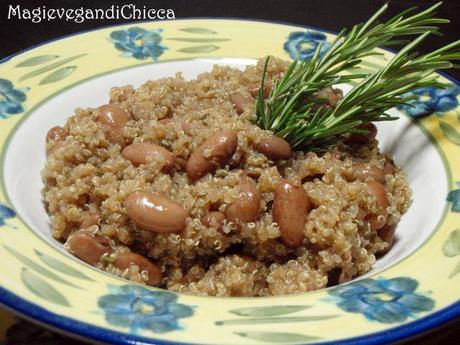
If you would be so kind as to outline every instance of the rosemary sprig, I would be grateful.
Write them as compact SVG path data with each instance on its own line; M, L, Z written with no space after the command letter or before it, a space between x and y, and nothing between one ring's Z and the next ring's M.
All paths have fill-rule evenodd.
M407 10L384 23L376 23L378 19L388 6L386 4L365 23L356 25L348 32L344 30L339 34L328 51L324 56L320 56L321 46L317 47L314 56L308 61L294 62L289 66L283 77L275 82L268 98L264 100L263 94L268 58L265 62L259 94L256 103L256 122L261 128L269 130L290 142L294 149L303 149L318 150L337 141L339 135L346 133L364 132L357 127L363 123L395 119L385 112L396 105L407 103L411 99L403 94L421 87L430 86L444 87L432 73L437 69L450 68L454 66L450 61L460 59L459 41L422 56L412 50L430 34L440 34L436 24L447 23L445 19L434 18L435 11L442 3L438 3L425 11L405 17L415 9ZM373 49L380 45L392 45L406 43L400 37L414 34L421 34L418 38L408 44L384 67L374 74L368 75L352 72L365 56L380 54ZM360 83L354 87L334 109L317 106L321 101L314 97L315 93L327 87L340 83L348 82L356 79L362 79Z

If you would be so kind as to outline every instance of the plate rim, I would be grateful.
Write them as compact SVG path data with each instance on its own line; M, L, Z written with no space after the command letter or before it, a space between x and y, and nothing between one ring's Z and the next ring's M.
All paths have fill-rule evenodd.
M13 312L38 323L68 334L88 339L122 345L135 344L148 344L169 345L173 344L184 345L192 345L198 343L192 343L172 341L119 332L87 323L49 311L40 305L29 301L4 288L0 284L0 304ZM451 304L444 308L432 313L398 326L360 336L331 341L322 341L301 343L307 345L333 344L346 345L377 345L404 340L434 329L448 322L460 317L460 300ZM117 27L131 26L136 24L159 23L165 20L145 20L113 24L67 34L31 46L8 55L0 60L0 65L7 62L13 58L36 48L72 37ZM336 31L324 29L313 26L280 21L249 18L200 16L167 20L172 22L197 20L212 21L233 21L252 22L295 27L337 35ZM437 71L435 73L447 79L457 86L460 86L460 81L445 72ZM394 54L398 51L392 49L379 47L378 48Z
M190 343L164 340L123 333L93 325L51 312L40 306L28 301L4 288L0 286L0 304L15 312L41 324L47 325L70 335L74 335L93 340L105 342L109 341L111 344L120 345L133 344L170 345L174 344L181 345L195 345L199 343ZM340 340L308 343L298 343L306 345L322 345L326 344L345 345L382 345L401 340L407 339L433 329L457 318L460 314L460 301L455 303L426 316L403 325L376 332L361 336L348 338Z

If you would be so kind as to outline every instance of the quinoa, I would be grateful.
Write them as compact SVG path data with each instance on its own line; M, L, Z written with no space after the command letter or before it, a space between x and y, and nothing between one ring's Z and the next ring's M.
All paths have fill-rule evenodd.
M220 65L188 82L178 73L173 77L149 81L137 89L130 86L112 88L109 103L118 106L129 114L129 119L120 131L124 144L108 140L108 130L97 120L98 109L77 109L62 127L66 135L58 140L47 140L48 157L42 176L44 182L43 197L51 220L53 237L62 242L75 255L105 271L141 283L149 283L149 268L137 260L128 267L117 265L118 256L128 253L138 254L157 267L162 274L161 287L190 294L220 296L253 296L278 295L305 292L348 281L371 270L378 256L390 248L393 237L384 236L381 230L372 228L368 216L382 211L370 187L373 176L360 177L358 171L365 164L381 169L391 165L382 182L386 196L384 228L395 226L409 207L411 195L405 173L389 156L378 151L378 140L373 138L357 143L345 137L325 153L295 151L290 159L273 161L254 147L272 135L254 124L254 88L261 82L262 60L255 66L248 66L244 71ZM298 247L287 246L281 239L280 226L274 219L272 210L276 188L282 180L294 181L305 191L311 206L306 217L302 243ZM133 222L127 211L126 199L136 191L164 196L184 209L187 215L184 228L176 232L152 231ZM211 136L222 130L237 132L237 149L229 162L191 183L184 168L191 155ZM225 213L240 196L240 180L250 176L261 196L257 220L237 223L225 219L221 227L202 221L210 211ZM143 164L134 164L121 154L124 145L136 143L153 143L169 151L174 158L174 165L168 172L161 168L166 163L157 155L150 156ZM105 241L96 248L104 254L91 263L80 251L85 249L69 242L72 235L82 231ZM283 75L289 63L278 59L271 59L267 70L269 82ZM239 108L231 96L236 94L250 100ZM93 223L84 223L88 215L97 215ZM202 155L207 159L210 153L205 150Z

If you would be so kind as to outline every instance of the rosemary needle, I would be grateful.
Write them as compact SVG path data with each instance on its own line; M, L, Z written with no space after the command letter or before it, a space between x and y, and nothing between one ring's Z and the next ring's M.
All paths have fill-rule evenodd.
M458 67L450 62L460 59L460 40L425 55L421 55L413 50L430 34L440 34L437 24L449 23L447 20L434 17L436 10L442 3L438 3L424 11L413 14L414 8L409 9L395 16L384 23L378 23L378 19L388 7L385 3L367 22L356 25L349 31L342 29L325 55L320 56L321 44L317 48L311 60L291 63L283 77L275 81L268 98L264 99L263 92L269 58L265 62L262 74L261 86L256 101L256 123L262 128L271 131L288 141L294 149L320 150L335 143L344 133L359 133L366 132L358 126L375 121L395 120L385 112L396 105L408 103L411 99L406 93L416 89L429 86L446 87L437 80L434 70ZM381 54L373 48L381 45L388 46L406 44L384 67L372 74L353 73L364 57ZM318 106L321 100L314 95L325 88L354 80L361 80L334 108ZM410 42L400 38L415 34L420 36Z

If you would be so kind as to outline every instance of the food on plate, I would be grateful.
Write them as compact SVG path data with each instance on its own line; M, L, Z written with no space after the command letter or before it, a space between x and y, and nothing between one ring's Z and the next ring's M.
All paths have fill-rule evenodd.
M64 243L67 250L83 261L118 276L149 285L192 294L223 296L258 296L300 293L346 282L371 270L378 256L391 250L399 221L410 205L411 193L404 170L390 156L379 150L375 122L395 119L385 111L409 100L406 92L428 85L441 85L432 74L434 68L448 68L459 55L454 46L426 55L416 55L413 48L444 20L432 18L437 5L417 15L402 14L381 25L376 22L385 7L367 22L339 35L324 55L319 47L311 60L291 63L274 57L263 59L243 70L219 65L188 82L179 73L172 77L149 81L137 89L129 86L111 88L109 103L96 108L77 109L64 125L51 128L46 137L47 160L42 175L44 183L43 197L51 219L53 236ZM408 33L421 34L377 72L365 74L356 70L367 55L377 54L375 47L397 41ZM345 95L337 84L352 82L353 86Z

